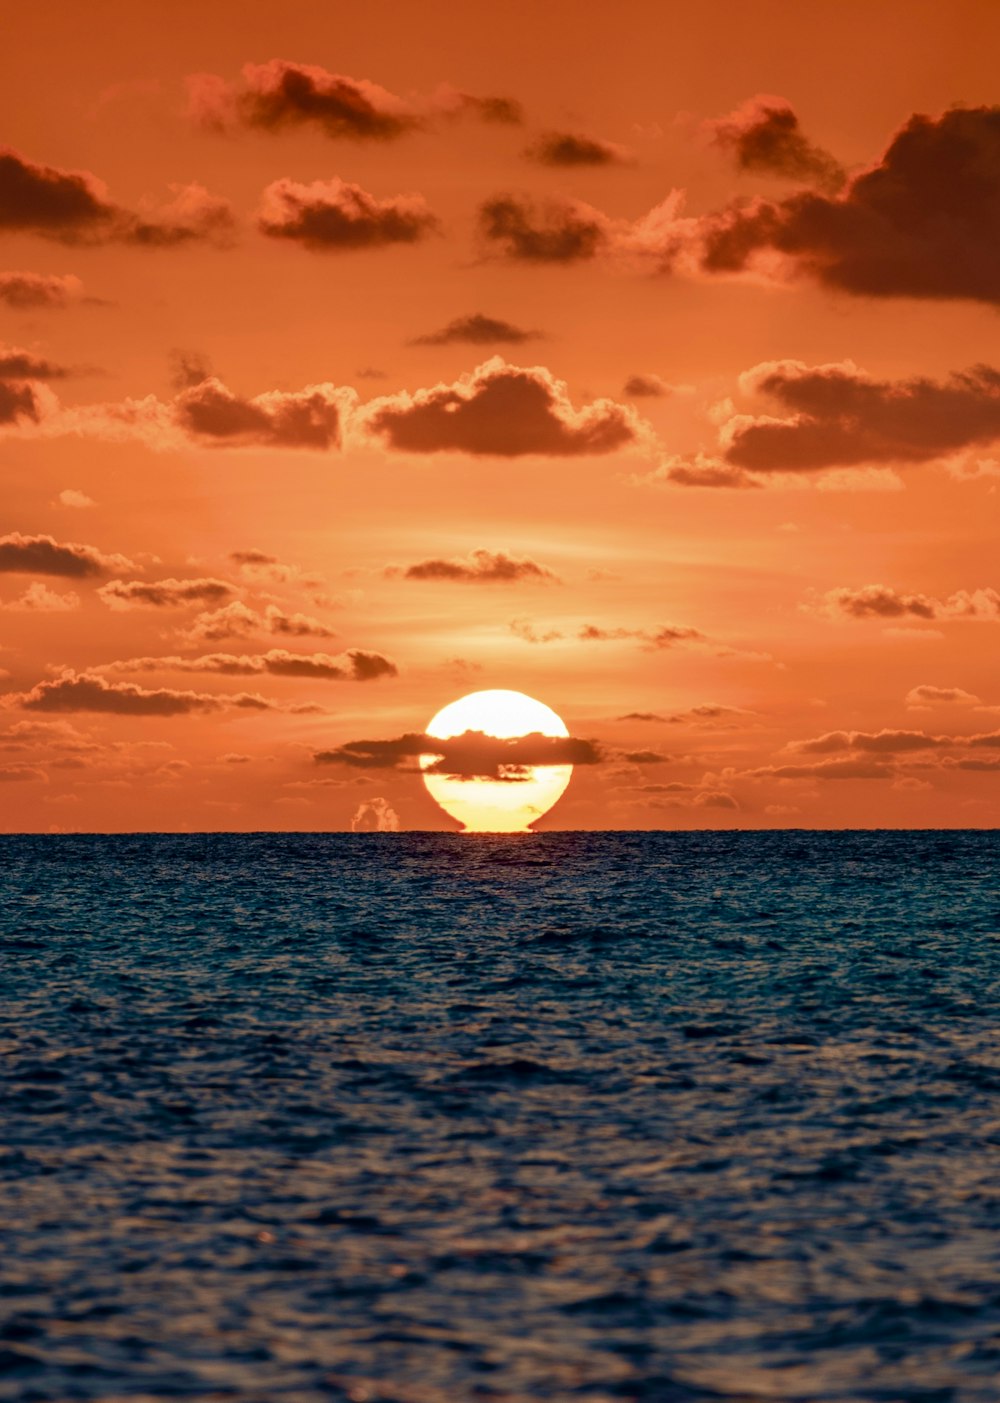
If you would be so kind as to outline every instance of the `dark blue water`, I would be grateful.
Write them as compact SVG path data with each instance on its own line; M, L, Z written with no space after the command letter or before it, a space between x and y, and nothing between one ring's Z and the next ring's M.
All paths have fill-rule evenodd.
M474 1400L813 1400L993 1403L1000 1395L1000 931L999 834L557 834L509 838L429 835L37 837L0 839L4 1133L0 1157L0 1398L24 1400L197 1398L328 1403L465 1403Z

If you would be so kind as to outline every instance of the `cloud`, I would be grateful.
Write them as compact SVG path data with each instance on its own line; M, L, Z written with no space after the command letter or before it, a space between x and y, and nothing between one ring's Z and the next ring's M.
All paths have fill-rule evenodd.
M400 822L397 813L384 797L376 797L362 802L357 809L351 822L351 832L399 832Z
M73 591L61 594L51 590L41 582L36 581L28 587L20 598L5 604L0 604L0 608L15 612L33 612L50 613L75 611L80 608L80 597Z
M916 114L896 133L879 162L852 177L837 195L802 190L781 201L754 200L698 221L701 268L710 273L735 273L769 261L834 289L861 296L970 299L993 304L1000 302L1000 262L995 255L1000 238L1000 106L949 109L938 117Z
M563 639L566 635L558 629L539 630L529 620L520 618L510 621L509 628L512 634L528 643L545 643Z
M690 627L673 625L661 625L652 629L639 629L620 627L608 628L601 626L590 624L581 627L577 635L581 641L593 641L602 642L635 639L654 649L670 648L678 644L704 640L706 636L698 630Z
M30 385L25 384L11 385L0 380L0 424L15 424L23 420L36 423L42 418L42 408L36 393Z
M634 374L627 379L623 388L623 393L632 397L652 397L657 398L664 397L670 394L671 390L670 386L658 376L651 374Z
M269 391L249 399L236 395L213 376L181 390L172 404L175 420L184 432L206 445L234 447L281 447L327 450L341 446L341 414L354 397L329 385L313 385L300 392Z
M100 577L113 571L133 568L132 562L123 556L115 554L106 554L91 546L74 543L59 543L52 536L44 535L27 536L17 531L0 537L0 573L26 573L77 579Z
M26 693L13 695L5 700L32 711L52 713L91 712L130 716L170 716L217 711L226 707L255 710L273 710L273 703L253 694L241 693L222 697L213 695L167 689L148 690L130 683L111 683L99 675L68 670L56 679L43 681Z
M1000 622L1000 592L991 588L958 591L941 601L922 594L908 594L880 584L873 584L857 588L838 588L825 593L821 607L827 612L857 619L914 617L926 620L958 620L988 622Z
M283 177L264 189L257 227L269 237L294 241L313 251L327 252L415 243L438 228L438 221L420 194L408 194L380 200L360 187L337 178L304 184Z
M82 298L83 285L79 278L73 275L42 274L12 271L0 273L0 303L19 311L34 310L63 309Z
M197 185L171 187L174 198L158 210L132 212L110 201L105 185L89 172L64 171L30 161L9 148L0 149L0 230L37 234L67 244L93 244L120 242L148 248L175 246L199 241L227 245L232 242L235 221L230 205Z
M472 113L485 122L519 124L523 118L519 103L502 96L479 97L444 86L433 96L414 101L401 98L370 80L333 73L319 66L275 59L263 64L246 64L242 71L242 87L213 74L195 74L188 77L189 114L201 127L221 133L239 127L274 133L302 126L314 126L330 139L387 142L425 128L431 118Z
M540 164L552 167L601 166L628 164L632 162L632 154L624 147L614 143L574 133L549 131L542 134L524 149L525 157Z
M809 779L826 781L867 780L891 780L897 775L894 769L875 760L845 758L809 764L803 764L761 767L747 772L748 778Z
M462 735L447 739L434 738L425 734L411 733L389 740L366 740L349 742L332 750L316 752L313 758L318 765L338 764L361 769L392 769L401 767L421 756L434 756L438 759L423 772L464 779L489 779L516 782L523 780L525 767L564 765L588 765L600 763L604 757L593 742L570 737L550 737L535 733L519 737L502 739L468 730Z
M182 580L169 578L157 581L127 581L116 579L99 588L97 592L102 601L112 609L123 610L142 607L171 608L194 604L221 601L233 593L233 587L225 581L211 578L201 578Z
M0 345L0 379L29 380L45 380L66 378L71 372L67 368L56 364L18 347Z
M528 580L535 581L556 581L558 577L552 571L530 559L481 549L471 551L464 559L430 559L408 566L402 573L405 579L441 581L499 583L510 583ZM396 567L390 567L389 573L400 573Z
M693 488L726 488L743 490L760 488L761 481L741 469L718 459L700 453L690 457L673 455L666 459L653 471L641 477L639 481L652 484L666 482L677 486Z
M835 191L844 184L845 170L826 150L809 142L802 132L796 113L786 99L758 94L727 115L706 123L706 129L716 145L731 152L740 170L765 172Z
M567 385L544 367L518 368L496 356L454 382L411 393L405 391L371 401L360 414L369 434L382 437L391 448L416 453L451 452L510 457L528 454L566 456L607 453L639 442L649 431L631 408L603 398L577 411L570 400Z
M904 698L906 706L914 708L924 708L931 705L946 704L980 705L980 698L958 687L942 687L926 684L920 684L911 689Z
M15 765L13 766L0 766L0 783L30 781L47 781L47 776L44 771L37 768L23 765Z
M171 671L239 676L267 675L341 681L348 680L363 682L398 675L398 668L391 660L378 653L357 649L348 650L338 658L323 653L295 654L282 649L273 649L263 654L245 655L218 653L192 658L174 656L133 658L105 665L105 670L127 673Z
M881 754L895 754L939 748L953 744L951 738L944 736L931 736L921 731L884 729L876 733L855 731L832 731L812 739L791 743L790 749L802 754L829 753L843 751L857 751Z
M568 263L587 260L609 250L613 243L614 226L611 220L599 210L580 201L551 200L540 206L526 197L503 193L486 201L479 208L479 229L485 239L499 246L504 255L514 260L541 263Z
M240 601L233 601L221 608L199 614L179 636L190 642L214 642L236 637L248 637L262 632L281 636L333 638L337 633L318 620L299 613L288 614L275 605L270 605L262 612L255 611Z
M503 344L521 344L540 337L542 333L522 329L504 320L493 318L477 312L454 319L439 331L415 337L410 344L414 345L437 346L459 343L476 345Z
M743 389L775 398L790 417L734 415L722 430L723 456L730 467L763 472L806 472L840 465L922 462L1000 438L1000 371L984 364L953 374L940 383L923 377L880 382L849 362L810 368L798 361L765 362L740 378Z
M729 793L718 791L704 791L694 795L693 804L698 807L718 808L728 810L739 810L740 806L735 797Z
M84 493L75 489L64 489L58 495L58 503L65 507L81 509L91 507L95 505L94 501Z

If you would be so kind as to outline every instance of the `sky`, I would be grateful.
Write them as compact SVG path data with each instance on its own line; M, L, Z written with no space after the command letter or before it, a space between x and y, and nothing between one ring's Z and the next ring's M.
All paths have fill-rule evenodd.
M371 0L364 5L42 1L7 15L0 67L0 832L455 829L415 770L420 736L439 709L472 690L509 688L536 697L566 722L568 751L519 758L575 762L570 787L537 829L994 827L1000 819L1000 599L996 544L1000 481L1000 110L996 78L1000 9L991 0L622 2L617 4ZM518 779L500 755L475 753L468 774Z

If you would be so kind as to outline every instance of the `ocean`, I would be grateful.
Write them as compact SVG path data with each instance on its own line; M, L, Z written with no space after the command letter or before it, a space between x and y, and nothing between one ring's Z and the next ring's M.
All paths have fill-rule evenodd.
M508 837L423 834L0 837L3 1139L0 1151L0 1398L12 1400L287 1400L291 1403L523 1403L527 1401L997 1403L1000 1377L1000 835L991 832L557 833Z

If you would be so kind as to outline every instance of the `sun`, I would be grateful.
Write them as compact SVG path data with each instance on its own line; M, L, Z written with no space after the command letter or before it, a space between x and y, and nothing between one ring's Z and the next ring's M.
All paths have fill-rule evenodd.
M557 802L569 783L573 768L571 764L526 766L518 779L464 778L425 772L436 761L433 755L420 756L424 782L432 798L468 832L524 832ZM501 740L535 734L563 738L570 736L565 723L550 707L522 693L509 690L485 690L466 695L440 710L426 728L426 735L444 740L476 731Z

